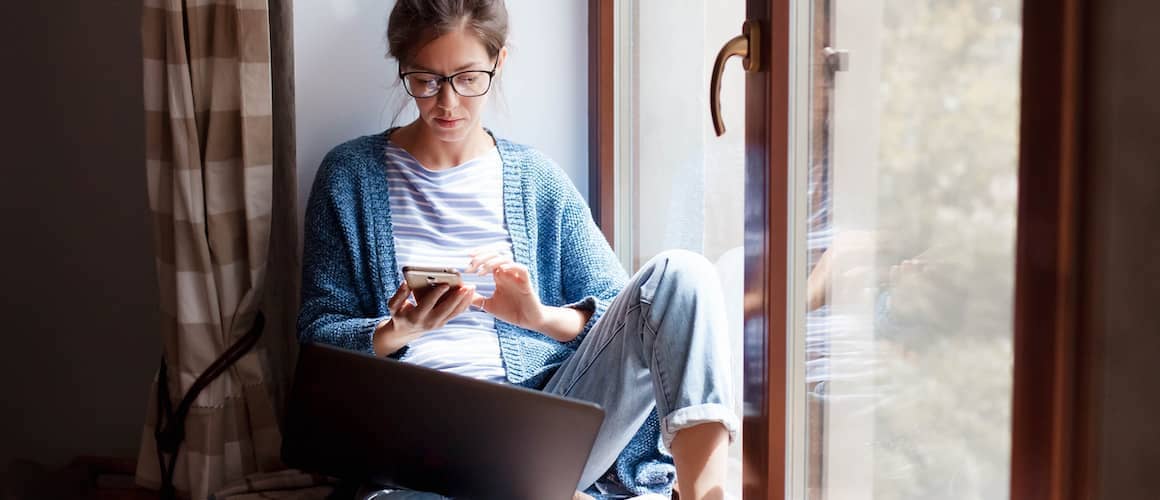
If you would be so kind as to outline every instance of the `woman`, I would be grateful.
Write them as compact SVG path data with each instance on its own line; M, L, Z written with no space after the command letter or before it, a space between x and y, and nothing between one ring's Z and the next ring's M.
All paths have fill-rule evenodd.
M594 223L581 196L560 168L537 151L493 136L479 122L495 79L506 61L507 12L502 0L398 0L390 16L387 36L391 55L398 60L403 85L418 107L419 118L405 126L347 142L328 153L317 174L307 208L300 337L303 342L322 342L478 378L530 387L600 404L607 413L578 487L593 495L663 493L672 490L673 465L683 498L723 498L727 448L739 425L731 409L722 299L711 264L690 252L669 252L656 257L629 280ZM463 268L465 285L413 294L400 274L405 264Z

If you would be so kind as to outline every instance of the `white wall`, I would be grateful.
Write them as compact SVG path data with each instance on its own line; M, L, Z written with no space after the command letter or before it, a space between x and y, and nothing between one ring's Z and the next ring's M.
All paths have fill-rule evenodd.
M330 148L351 138L378 132L390 126L406 95L398 85L396 61L386 59L385 29L393 1L371 0L314 0L294 2L294 26L297 142L299 177L299 211L303 211L318 164ZM582 0L507 0L510 18L509 56L497 99L493 98L483 122L502 137L536 147L558 162L585 196L587 192L587 2ZM414 117L412 104L396 123L404 124Z

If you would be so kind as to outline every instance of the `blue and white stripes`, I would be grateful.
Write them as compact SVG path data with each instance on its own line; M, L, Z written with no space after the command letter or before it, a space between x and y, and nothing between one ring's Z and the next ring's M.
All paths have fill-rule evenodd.
M401 147L389 142L386 148L386 173L389 185L389 199L398 272L405 266L430 266L463 269L469 264L471 251L486 248L511 256L511 240L504 222L502 195L502 161L497 148L464 164L440 171L428 170ZM428 332L411 343L403 361L476 378L499 381L505 378L494 317L484 312L469 311L451 320L442 328ZM479 294L491 297L495 286L492 277L464 274L464 282L475 285Z

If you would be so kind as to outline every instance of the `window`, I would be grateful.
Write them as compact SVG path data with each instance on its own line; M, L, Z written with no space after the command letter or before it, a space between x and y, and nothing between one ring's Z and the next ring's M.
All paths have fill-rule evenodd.
M787 492L792 499L991 499L1009 496L1017 165L1020 102L1021 2L1016 0L973 1L815 0L790 3L790 160L789 181L789 325L769 325L768 341L787 339L786 423ZM709 73L718 47L738 33L746 14L746 1L722 2L616 2L615 59L615 245L627 268L634 269L662 249L685 248L701 252L718 266L730 311L737 387L741 386L746 137L745 114L764 111L746 105L745 81L735 59L727 65L722 94L722 113L732 133L715 138L707 111ZM740 452L734 449L733 494L740 490Z
M796 290L790 381L804 388L791 431L806 439L790 462L801 461L803 474L790 480L807 498L926 499L991 499L1008 497L1012 371L1012 343L1019 100L1020 4L1018 0L975 1L817 0L799 3L795 21L810 38L795 38L798 76L810 80L795 97L805 154L794 162L792 219Z

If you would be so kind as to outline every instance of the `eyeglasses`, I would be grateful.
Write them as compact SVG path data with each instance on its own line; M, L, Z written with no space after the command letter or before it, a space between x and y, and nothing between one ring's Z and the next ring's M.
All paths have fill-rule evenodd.
M476 97L484 95L488 92L498 64L498 57L491 71L478 70L463 71L447 76L435 73L418 71L410 72L400 72L400 77L408 94L416 98L429 98L437 96L445 82L450 82L452 89L459 95L463 97Z

